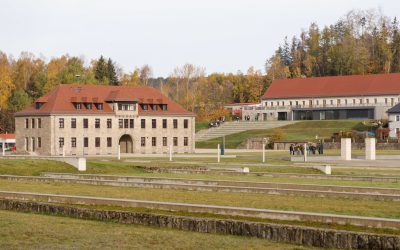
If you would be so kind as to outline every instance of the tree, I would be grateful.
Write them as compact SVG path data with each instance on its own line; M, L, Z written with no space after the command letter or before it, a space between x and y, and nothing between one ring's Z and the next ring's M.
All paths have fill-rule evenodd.
M19 89L14 91L9 99L10 107L10 109L9 110L13 112L17 112L25 108L30 105L32 101L31 100L28 94L22 89Z
M11 73L11 68L8 59L7 55L1 52L0 53L0 111L9 109L8 108L8 100L11 95L12 91L16 88L12 80Z
M139 71L139 78L142 84L143 85L147 86L148 84L149 78L153 77L152 76L152 70L150 66L146 64L142 66Z
M119 85L118 77L117 77L114 63L112 62L111 58L109 58L107 64L107 73L106 77L108 78L108 81L110 85Z
M107 66L104 58L101 54L101 56L97 62L95 62L94 72L95 78L96 80L102 84L106 84L105 83L108 73Z

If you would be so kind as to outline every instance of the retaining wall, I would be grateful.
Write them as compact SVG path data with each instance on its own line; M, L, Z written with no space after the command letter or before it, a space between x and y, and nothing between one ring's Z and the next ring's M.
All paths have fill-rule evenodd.
M252 237L256 237L265 239L309 246L348 249L381 249L396 250L400 249L400 237L393 235L364 233L327 229L321 229L308 227L243 221L206 218L199 218L169 215L161 215L155 214L93 209L34 202L7 200L0 200L0 209L24 212L32 212L44 214L59 215L83 219L90 219L104 221L110 221L128 224L136 224L157 227L204 233L225 234Z

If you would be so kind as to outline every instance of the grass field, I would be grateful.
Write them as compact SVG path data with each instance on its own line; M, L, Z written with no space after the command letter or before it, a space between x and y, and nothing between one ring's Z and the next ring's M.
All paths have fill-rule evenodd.
M400 203L389 201L365 200L338 198L329 197L331 198L293 196L261 194L253 193L233 193L183 190L163 189L132 188L122 187L100 186L77 184L27 181L20 181L0 180L0 184L1 190L10 191L76 195L108 197L173 202L241 207L262 208L297 211L327 213L356 215L363 216L393 218L400 218ZM355 207L355 200L357 205Z
M208 127L209 122L208 121L205 121L201 122L196 122L195 125L195 132L197 132L203 129L207 129Z
M279 249L307 249L300 246L278 243L260 239L225 235L219 235L205 234L133 225L128 225L115 223L83 220L62 217L21 213L0 210L0 249L117 249Z
M281 130L283 134L282 140L299 140L314 141L316 136L319 138L330 138L333 133L343 131L350 131L354 130L359 131L364 131L368 130L368 127L364 126L360 120L333 120L331 121L304 121L289 125L280 128L261 130L250 130L225 136L225 143L226 148L235 148L244 141L250 138L256 138L271 137L277 129ZM216 138L206 141L196 142L196 148L216 148L218 143L221 143L221 138Z

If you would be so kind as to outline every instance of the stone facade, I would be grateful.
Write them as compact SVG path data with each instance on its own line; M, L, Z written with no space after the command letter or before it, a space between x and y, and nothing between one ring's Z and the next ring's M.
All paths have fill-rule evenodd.
M132 141L132 147L128 147L130 152L125 152L124 148L120 150L123 153L141 153L145 154L158 153L167 153L172 144L174 153L192 153L195 147L194 143L195 129L195 118L191 116L139 116L137 113L132 115L125 114L103 115L60 115L16 117L16 136L17 152L22 153L35 153L41 155L64 155L68 156L73 155L117 155L121 137L128 134ZM72 128L72 118L76 121L76 128ZM87 119L88 127L84 129L84 119ZM166 128L163 128L163 120L167 120ZM145 128L142 128L142 120L145 120ZM122 119L123 128L120 128L120 119ZM87 146L84 145L84 138L87 138ZM108 121L111 121L111 128L108 128ZM96 127L96 120L99 121L99 127ZM187 128L184 128L185 119L187 122ZM133 126L131 129L131 121L133 118ZM153 128L153 120L155 120L155 128ZM34 128L32 127L33 119L35 124ZM40 128L38 127L39 119L41 124ZM174 129L174 119L177 125ZM60 126L60 121L63 121L63 126ZM126 119L128 124L126 129ZM174 141L178 143L174 145Z
M390 129L389 136L393 138L400 138L400 113L389 113L389 127Z

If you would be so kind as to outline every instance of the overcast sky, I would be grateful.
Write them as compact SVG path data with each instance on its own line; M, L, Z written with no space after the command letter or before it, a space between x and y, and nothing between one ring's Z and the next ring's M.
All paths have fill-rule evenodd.
M307 29L311 22L316 22L321 26L332 24L351 9L381 9L384 14L391 17L400 16L400 0L257 0L130 0L6 0L0 0L0 50L17 58L22 51L28 51L47 60L67 53L72 56L83 56L87 62L102 55L113 58L124 71L132 71L134 67L149 64L152 68L155 76L168 76L174 67L189 63L205 67L208 73L246 71L250 65L263 70L265 62L282 42L285 36L291 37L299 34L302 29Z

